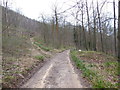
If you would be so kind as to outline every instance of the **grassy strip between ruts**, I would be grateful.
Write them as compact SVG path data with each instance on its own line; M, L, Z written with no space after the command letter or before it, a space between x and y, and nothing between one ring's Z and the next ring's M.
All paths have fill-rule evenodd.
M72 59L75 63L77 67L78 68L82 71L82 75L88 79L91 83L93 88L117 88L117 84L112 84L112 83L107 81L103 79L104 78L100 76L96 71L92 70L87 67L86 68L85 61L84 60L80 60L77 56L78 52L76 51L71 51L71 55Z

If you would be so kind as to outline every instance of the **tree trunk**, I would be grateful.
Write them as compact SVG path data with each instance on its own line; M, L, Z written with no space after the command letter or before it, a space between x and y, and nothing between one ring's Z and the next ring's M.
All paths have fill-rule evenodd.
M78 48L78 33L77 33L75 25L74 26L74 40L76 48L77 50Z
M55 15L56 27L56 44L57 46L55 47L59 48L59 41L58 36L59 38L58 33L59 29L58 31L59 28L58 23L58 17L57 12L57 8L55 6Z
M93 45L94 51L97 51L96 44L96 21L94 16L94 39ZM92 14L94 15L94 13Z
M96 19L94 9L93 1L92 0L92 4L93 8L92 6L93 10L93 16L94 28L94 34L93 39L94 37L93 46L94 51L97 51L96 44Z
M118 56L120 62L120 0L119 0L118 5Z
M98 2L97 3L97 10L98 16L99 26L100 34L101 44L102 52L104 52L103 41L102 31L101 26L101 22L99 9Z
M82 36L81 25L79 25L79 33L80 39L79 37L80 41L80 47L82 50Z
M89 34L88 37L89 35L88 41L90 51L91 49L91 36L90 27L89 14L88 9L88 5L87 0L86 1L86 7L87 15L88 27Z
M114 43L115 51L115 55L117 55L117 51L116 40L116 20L115 7L115 0L113 2L114 15Z
M87 50L88 50L87 46L86 33L85 31L83 21L84 23L83 16L83 3L82 6L82 13L81 11L82 15L82 27L84 39L84 45L86 49Z
M52 35L53 43L52 41L54 47L54 18L53 16L52 25Z

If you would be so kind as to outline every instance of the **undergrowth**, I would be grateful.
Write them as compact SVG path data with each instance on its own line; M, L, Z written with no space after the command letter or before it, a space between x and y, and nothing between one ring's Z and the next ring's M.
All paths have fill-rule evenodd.
M87 52L85 50L84 54L83 52L71 51L71 55L72 59L75 63L78 69L80 69L82 72L83 77L86 77L91 83L94 89L95 88L117 88L118 86L118 82L117 84L118 78L117 79L118 74L118 70L117 72L118 68L118 63L114 61L113 62L111 61L112 62L105 61L100 64L94 63L92 59L91 62L92 60L92 64L89 59L88 61L84 60L85 57L87 57L88 60L88 58L86 54L86 53L89 54L94 52L89 52L91 51ZM111 81L113 82L109 81L109 79L105 79L108 77L106 77L108 72L110 73L111 77L108 78L112 78L114 77L115 82ZM79 56L80 56L79 53L81 53L83 58L82 57L82 61ZM91 60L92 56L90 56L90 58ZM102 66L102 70L100 69ZM109 74L108 75L109 77Z
M35 44L41 48L42 49L46 51L50 51L50 48L46 47L41 44L37 42L34 42L34 44Z
M44 56L35 56L36 59L43 61L44 60Z

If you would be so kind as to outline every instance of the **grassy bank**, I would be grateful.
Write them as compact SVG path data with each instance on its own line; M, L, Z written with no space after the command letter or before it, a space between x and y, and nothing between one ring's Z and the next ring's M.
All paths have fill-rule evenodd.
M41 51L36 48L35 47L29 39L27 40L25 41L28 42L29 42L30 46L30 47L27 47L28 45L29 46L29 45L21 41L21 44L26 46L27 48L28 49L25 49L21 46L20 48L16 47L18 48L15 47L16 46L20 44L18 42L17 45L14 44L13 46L14 46L14 49L13 49L9 47L12 50L6 49L3 50L7 50L7 52L4 52L3 57L2 68L3 66L3 79L2 84L4 88L13 88L17 87L17 86L22 80L26 78L26 75L27 77L29 73L41 63L43 62L45 58L47 58L48 55L49 57L51 56L46 54L48 53L43 54ZM46 46L42 45L43 46L39 48L42 48L44 52L48 51L50 51L46 49ZM16 51L15 50L21 51L23 52L18 52L17 54L19 55L16 55L15 53L11 53ZM3 43L5 44L4 46L5 47L7 47L6 44L7 43ZM9 42L6 42L8 43L7 45L9 45ZM10 51L12 52L10 52L8 53L8 51ZM11 37L10 35L9 39ZM15 39L14 42L16 42ZM27 50L27 52L24 51ZM24 41L24 38L23 39ZM11 42L10 43L11 45ZM18 56L20 57L17 57Z
M71 51L71 55L72 59L75 63L78 69L80 69L82 72L83 77L87 78L91 84L92 84L93 88L117 88L118 86L118 63L115 57L107 55L103 53L91 51L80 51L82 52L76 51Z
M56 48L50 43L51 44L47 44L42 40L37 39L39 38L34 38L35 41L34 42L35 46L36 45L43 50L47 52L49 52L49 51L53 53L57 53L62 52L65 50L70 49L70 47L65 47L67 48L60 46L62 47Z

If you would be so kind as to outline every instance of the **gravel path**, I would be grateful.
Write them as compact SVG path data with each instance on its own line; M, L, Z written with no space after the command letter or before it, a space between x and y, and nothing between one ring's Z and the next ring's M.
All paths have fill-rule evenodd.
M77 74L76 74L72 64L69 57L69 52L71 51L67 50L61 53L59 53L53 58L47 62L46 63L38 72L36 72L32 78L28 80L29 81L25 83L22 87L23 88L83 88L83 87L79 79Z

